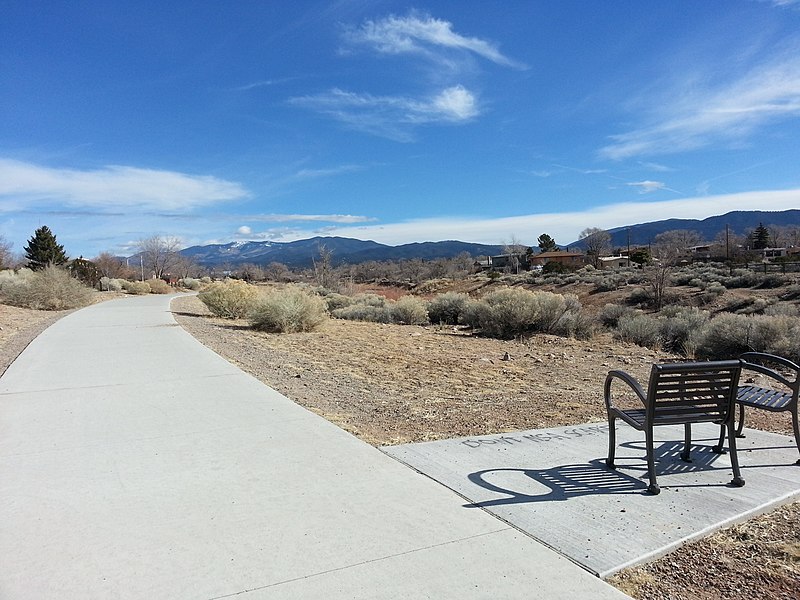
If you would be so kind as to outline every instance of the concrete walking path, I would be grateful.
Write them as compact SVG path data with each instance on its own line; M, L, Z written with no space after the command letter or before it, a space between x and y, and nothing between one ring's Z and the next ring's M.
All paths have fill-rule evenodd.
M625 596L566 559L484 511L465 507L463 498L295 404L206 349L174 323L167 296L143 296L106 302L69 314L39 336L0 378L0 599L136 598L163 599L371 598L621 598Z

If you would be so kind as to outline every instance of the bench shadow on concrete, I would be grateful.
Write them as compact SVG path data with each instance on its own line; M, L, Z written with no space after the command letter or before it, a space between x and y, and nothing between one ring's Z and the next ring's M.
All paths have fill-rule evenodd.
M641 478L629 475L628 471L641 472L644 478L647 473L644 441L622 443L620 447L633 450L638 456L617 456L617 468L613 470L606 467L605 458L593 459L587 463L562 465L545 469L524 469L504 468L486 469L469 474L468 480L478 486L492 492L505 495L506 497L466 504L465 507L478 508L515 504L564 501L574 497L593 495L609 495L647 494L647 483ZM710 446L693 444L691 450L691 462L684 462L680 457L683 447L683 442L672 441L661 444L655 448L658 475L662 480L663 485L671 487L731 487L724 475L716 483L713 479L703 483L669 482L669 476L686 473L697 473L710 471L719 472L730 468L726 463L717 467L713 464L723 456L712 452ZM550 490L540 494L529 494L492 483L487 478L497 476L523 475Z

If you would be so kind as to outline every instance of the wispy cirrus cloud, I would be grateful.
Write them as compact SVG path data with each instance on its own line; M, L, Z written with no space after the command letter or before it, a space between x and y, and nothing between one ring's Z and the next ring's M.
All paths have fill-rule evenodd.
M479 115L480 111L476 97L468 90L459 84L445 89L434 95L423 99L400 96L376 96L369 94L360 94L335 88L327 92L291 98L289 103L327 115L353 128L398 141L410 141L413 137L413 126L432 123L459 123L468 121Z
M261 214L259 215L240 215L235 218L238 220L242 220L260 222L325 222L345 224L361 223L375 221L376 218L358 215L340 214Z
M638 156L667 154L696 149L720 142L741 141L758 128L774 122L800 116L800 54L792 52L753 66L740 78L715 87L707 86L687 94L687 90L698 88L697 77L691 76L694 85L679 85L671 92L660 98L641 99L644 104L665 108L656 111L646 118L647 123L641 127L624 133L611 136L612 142L599 150L600 157L617 160Z
M365 167L361 165L348 164L334 167L313 169L301 169L294 173L293 178L297 180L303 180L316 179L336 176L338 175L357 172L364 170Z
M188 210L234 200L247 198L249 193L242 185L211 176L193 175L170 171L111 165L99 169L85 170L55 168L9 159L0 159L0 210L18 210L22 200L29 209L32 202L40 202L43 209L52 204L67 207L113 210L133 206L139 210L171 211Z
M627 182L626 185L633 187L638 188L640 194L647 194L662 190L674 192L682 195L683 193L667 186L665 182L648 180L642 180L644 181L632 182Z
M475 37L468 37L455 32L452 23L425 14L413 12L404 17L391 16L378 20L367 20L360 27L347 29L344 37L349 43L366 45L383 54L416 54L435 60L440 58L439 51L459 51L478 56L499 65L521 69L528 68L524 64L509 58L502 54L496 45L486 40Z

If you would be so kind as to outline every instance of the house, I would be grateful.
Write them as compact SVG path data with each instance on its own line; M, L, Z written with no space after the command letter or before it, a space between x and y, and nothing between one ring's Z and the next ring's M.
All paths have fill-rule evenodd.
M550 262L554 262L570 268L580 268L586 264L586 258L584 254L580 252L568 251L555 251L551 252L544 252L529 256L528 261L531 266L537 266L541 267Z
M619 256L598 257L598 267L601 269L617 269L630 266L630 259L626 256L617 255Z
M784 257L788 255L788 248L765 248L760 250L762 258L765 262L770 262L772 259Z

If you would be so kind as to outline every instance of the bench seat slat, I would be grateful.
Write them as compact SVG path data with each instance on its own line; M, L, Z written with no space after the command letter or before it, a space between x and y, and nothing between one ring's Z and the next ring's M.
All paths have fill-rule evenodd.
M747 406L751 406L768 410L781 411L791 402L792 398L791 394L767 388L762 388L755 386L739 386L737 393L737 402L741 403Z

